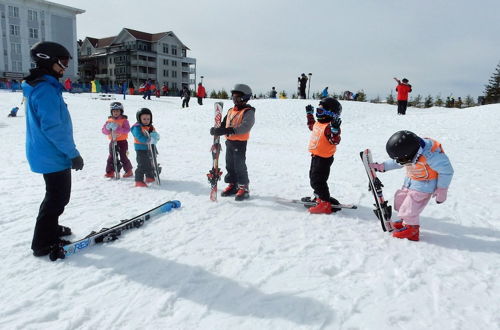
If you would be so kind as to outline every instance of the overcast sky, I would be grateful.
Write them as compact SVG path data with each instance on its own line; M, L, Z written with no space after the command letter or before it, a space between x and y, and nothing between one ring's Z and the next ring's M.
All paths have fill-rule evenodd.
M500 0L420 0L416 1L392 0L317 0L193 0L189 1L151 0L147 1L129 0L53 0L51 1L86 10L85 14L77 15L77 38L82 39L88 36L99 38L116 35L125 27L151 33L173 31L190 49L187 56L196 58L198 76L203 75L208 90L224 88L228 90L236 83L248 83L256 93L267 92L272 86L289 93L296 92L298 74L312 73L311 92L320 91L328 85L330 93L347 90L356 91L362 89L371 97L385 98L394 88L393 77L408 78L413 86L413 95L474 96L480 95L500 60Z

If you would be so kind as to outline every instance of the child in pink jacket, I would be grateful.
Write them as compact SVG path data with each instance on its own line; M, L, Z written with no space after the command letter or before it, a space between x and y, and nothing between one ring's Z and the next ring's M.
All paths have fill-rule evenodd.
M394 208L398 213L398 219L390 223L398 230L393 233L393 237L404 238L415 241L419 241L419 216L431 198L435 197L438 204L445 202L454 171L451 164L440 143L430 138L421 138L409 131L398 131L390 137L386 145L386 149L391 159L382 163L373 163L368 165L376 171L382 172L405 167L407 174L402 188L396 191L394 199Z

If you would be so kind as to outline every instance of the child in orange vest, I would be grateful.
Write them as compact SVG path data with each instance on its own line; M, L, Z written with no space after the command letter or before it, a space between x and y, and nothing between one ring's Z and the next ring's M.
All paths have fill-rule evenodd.
M242 201L249 198L249 181L246 163L246 149L251 130L255 122L255 109L247 103L252 96L252 90L248 85L242 84L236 84L231 91L234 107L230 108L223 120L220 127L212 127L209 134L218 136L222 135L226 135L226 167L227 173L224 180L228 185L220 195L224 197L235 195L235 201Z
M135 139L134 144L134 149L136 150L137 158L137 168L135 172L135 187L147 187L147 183L151 183L155 181L154 174L154 169L151 163L148 150L148 143L154 144L156 145L160 138L160 135L156 132L155 128L152 124L153 120L152 112L147 108L141 108L136 114L137 122L132 127L131 131ZM144 133L148 131L148 134ZM145 182L143 181L145 176Z
M129 177L133 175L131 162L128 158L128 134L130 131L130 126L126 115L124 115L124 109L122 103L118 102L111 102L110 109L111 115L103 126L102 129L102 133L108 136L110 141L109 148L109 155L107 161L105 177L113 178L115 175L113 164L112 147L113 134L115 134L120 157L120 161L119 168L123 167L125 173L122 177Z
M398 211L398 219L390 223L397 230L393 233L393 237L415 241L419 241L419 216L428 203L431 197L435 197L438 204L442 203L446 200L448 188L451 182L454 170L440 143L430 138L421 138L409 131L398 131L391 136L386 145L386 150L391 159L382 163L373 163L368 165L376 171L382 172L405 167L407 174L402 188L396 191L394 199L394 209Z
M339 203L336 199L331 197L327 181L329 177L331 165L333 164L336 147L340 142L340 131L341 120L340 115L342 111L342 107L338 101L330 96L320 101L319 106L316 110L316 122L313 115L315 109L310 105L306 106L307 122L308 128L312 131L308 149L311 154L311 164L309 174L310 180L310 184L314 191L316 206L309 208L309 212L313 214L328 214L332 213L332 204L338 205Z

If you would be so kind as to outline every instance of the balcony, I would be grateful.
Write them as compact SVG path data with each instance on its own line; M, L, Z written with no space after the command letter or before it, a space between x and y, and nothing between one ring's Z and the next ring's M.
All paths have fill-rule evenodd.
M139 66L155 68L157 67L156 62L153 62L141 60L131 59L130 64L132 66Z

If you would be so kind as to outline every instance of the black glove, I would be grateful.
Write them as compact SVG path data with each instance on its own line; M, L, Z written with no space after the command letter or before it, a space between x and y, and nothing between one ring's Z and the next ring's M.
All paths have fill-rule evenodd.
M72 159L71 158L72 165L72 169L73 169L77 170L75 171L82 170L84 166L84 162L82 157L80 155L76 157Z
M314 107L311 105L307 105L306 108L306 114L314 114Z
M331 127L337 130L337 132L340 127L341 123L342 122L340 117L334 117L331 121L330 123Z
M234 128L230 127L229 128L223 127L217 127L219 128L212 127L210 130L210 134L213 135L219 136L223 135L227 135L234 134Z

